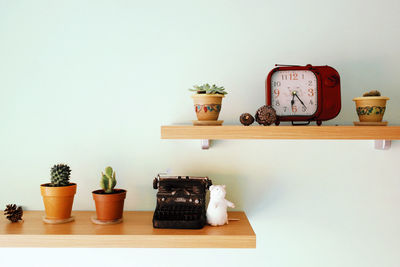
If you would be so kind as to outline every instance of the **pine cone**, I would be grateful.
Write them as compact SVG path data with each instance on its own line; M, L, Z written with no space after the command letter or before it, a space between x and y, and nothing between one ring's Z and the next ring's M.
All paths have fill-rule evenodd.
M255 120L261 125L270 125L276 121L276 117L277 118L275 109L270 106L264 105L258 109L255 115Z
M240 121L243 125L247 126L252 124L254 122L254 118L251 114L247 113L243 113L240 117Z
M23 211L21 206L16 207L18 206L15 204L8 204L10 205L6 205L6 209L4 210L4 214L8 220L9 220L14 223L15 222L19 222L17 221L22 220Z

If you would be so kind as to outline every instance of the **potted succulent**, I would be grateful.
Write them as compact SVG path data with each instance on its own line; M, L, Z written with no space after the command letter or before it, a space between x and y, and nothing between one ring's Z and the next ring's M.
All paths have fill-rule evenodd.
M121 189L114 189L116 182L116 175L111 167L105 167L105 173L102 172L100 183L102 189L93 191L92 193L96 208L96 213L97 217L94 222L122 222L124 202L126 195L127 190Z
M227 93L224 87L219 87L214 84L212 86L208 83L200 86L196 85L189 91L197 92L192 97L194 101L194 105L196 114L199 121L217 121L221 108L222 99Z
M381 92L375 90L363 94L363 97L357 97L352 100L355 101L357 114L358 114L360 122L381 122L386 108L386 101L390 99L387 97L381 96Z
M44 221L50 223L62 223L72 221L71 213L75 194L76 193L77 185L69 182L71 171L69 166L64 164L56 164L51 169L51 183L41 184L41 194L43 198L45 209L46 217L45 215Z

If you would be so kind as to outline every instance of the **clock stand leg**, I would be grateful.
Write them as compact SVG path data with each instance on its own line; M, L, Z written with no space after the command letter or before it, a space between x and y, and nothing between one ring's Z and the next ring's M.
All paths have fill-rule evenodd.
M319 127L320 126L322 125L322 121L318 120L317 119L316 123Z
M275 124L277 127L280 123L280 121L278 120L277 121L276 119Z

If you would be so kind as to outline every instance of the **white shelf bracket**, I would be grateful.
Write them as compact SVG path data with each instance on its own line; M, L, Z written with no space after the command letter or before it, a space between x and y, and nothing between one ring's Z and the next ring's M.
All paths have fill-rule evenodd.
M386 150L390 149L391 145L391 140L375 140L375 149L380 150Z
M210 145L210 142L212 142L208 139L204 139L202 140L201 141L201 148L204 150L209 149Z

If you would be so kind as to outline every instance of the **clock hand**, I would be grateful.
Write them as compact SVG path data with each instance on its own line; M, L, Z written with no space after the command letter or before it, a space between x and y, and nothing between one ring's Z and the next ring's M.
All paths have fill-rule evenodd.
M297 94L294 94L305 108L307 109L307 108L303 102L299 97Z
M292 93L293 97L292 95L291 105L292 109L293 108L294 102L294 98L296 93L295 92L294 90Z

